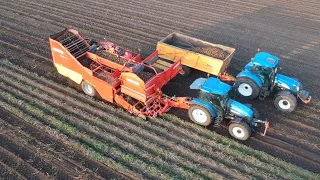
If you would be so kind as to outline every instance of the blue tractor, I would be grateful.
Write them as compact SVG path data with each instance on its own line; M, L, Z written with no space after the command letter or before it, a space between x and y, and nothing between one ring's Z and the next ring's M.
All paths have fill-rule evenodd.
M255 55L252 61L247 64L242 72L237 75L236 80L234 86L235 92L237 96L242 98L251 100L256 98L263 99L268 96L273 92L277 93L274 99L274 104L277 109L284 112L292 112L296 108L298 99L307 104L311 101L311 97L308 91L304 90L302 85L297 79L286 76L281 74L277 74L279 58L275 56L265 52L260 52Z
M231 86L222 82L216 78L211 77L209 78L200 78L196 80L190 85L190 89L200 89L199 96L190 102L190 107L188 111L188 114L191 120L196 123L204 126L208 126L212 123L216 126L227 125L230 135L235 138L239 140L244 140L248 139L251 135L251 133L259 129L264 131L263 135L265 135L267 129L269 124L268 122L257 119L257 114L249 104L244 105L232 99L230 99L228 94L231 88Z

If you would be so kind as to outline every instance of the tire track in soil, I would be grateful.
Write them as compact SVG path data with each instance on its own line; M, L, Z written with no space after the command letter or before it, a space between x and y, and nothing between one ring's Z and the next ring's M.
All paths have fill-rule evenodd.
M286 127L279 127L279 129L274 128L274 125L273 128L268 131L268 136L272 137L273 138L278 139L285 142L290 142L290 144L297 146L295 147L300 147L300 148L311 152L317 155L320 155L320 143L319 138L315 136L311 136L307 135L304 133L297 132L296 130L290 129ZM287 133L281 133L281 131L283 131ZM287 132L293 132L291 134ZM310 141L311 139L311 143Z
M106 32L104 26L95 23L99 23L96 20L92 19L88 19L90 17L79 17L78 18L79 14L73 14L72 16L64 17L63 15L69 12L65 12L58 14L48 13L45 8L41 10L36 9L41 7L37 6L27 7L27 4L22 4L16 8L20 9L23 8L30 12L34 13L38 13L38 15L41 15L41 19L46 19L50 20L52 24L55 24L64 27L69 26L71 26L67 24L71 24L74 26L80 27L83 29L92 29L93 26L94 28L94 32L101 34L105 34ZM121 38L125 35L129 39L130 39L134 42L143 42L144 44L153 45L150 40L145 40L149 38L145 37L144 38L146 39L142 39L136 38L130 33L114 28L114 31L111 31L107 33L110 34L114 34ZM17 12L18 13L25 14L29 16L34 17L34 15L30 15L23 12L14 10L10 8L8 8L8 10ZM9 4L12 6L19 4L20 3ZM68 18L72 17L72 19ZM87 19L87 21L83 20ZM61 22L63 19L63 23ZM59 11L58 9L55 10ZM103 22L100 23L104 24Z
M161 142L161 139L154 137L156 136L151 136L147 133L149 132L143 132L145 133L140 135L142 136L139 138L143 138L143 136L147 136L151 138L151 139L154 138L158 139L161 143L159 143L163 146L166 146L173 151L180 151L172 145L169 146L165 144L173 144L169 142ZM133 129L137 132L138 131L144 131L143 129L137 130L135 129L139 127L134 127L131 129ZM14 87L14 84L10 84L9 82L5 82L9 85L13 85ZM125 137L124 140L129 139L131 138L129 137ZM111 133L113 134L117 134L117 132L115 131ZM200 161L204 163L206 160L204 159ZM118 134L117 137L121 137L121 134ZM123 129L127 129L129 127L123 127ZM130 142L133 141L134 143L134 139L131 139ZM179 153L188 153L182 151ZM234 165L230 164L228 165L231 167ZM71 99L69 100L66 101L68 102L72 101ZM192 154L189 153L189 154L192 158ZM206 166L211 166L208 164L206 164ZM224 173L222 172L221 172L217 171L222 174ZM103 126L103 124L98 125L101 126ZM197 163L197 161L192 162L195 163ZM65 104L64 102L60 104ZM219 157L215 157L218 159L219 159ZM226 162L221 162L224 163L228 163ZM154 143L158 143L160 142L156 142ZM21 88L18 89L22 90ZM161 150L161 147L157 147L160 148ZM201 157L196 158L198 159ZM33 98L36 99L36 97ZM117 126L113 127L116 128L116 127ZM177 140L176 140L177 142L179 141ZM136 144L135 144L136 146L138 145ZM48 103L50 102L49 100ZM191 148L193 147L188 147ZM238 167L233 167L236 168ZM43 98L42 100L44 100ZM82 111L81 109L80 111ZM106 130L105 128L104 130ZM104 133L106 133L105 131ZM194 150L196 150L195 148ZM217 168L216 166L215 168ZM101 140L101 137L100 138Z
M71 147L71 146L49 134L39 129L35 126L30 124L22 119L12 114L6 110L0 107L0 113L4 119L7 123L13 125L11 126L16 126L25 133L36 139L38 141L45 144L50 144L50 148L51 148L55 151L60 154L66 155L73 161L78 163L78 164L91 170L91 172L94 172L100 176L107 179L111 177L118 179L131 179L131 178L112 169L103 164L100 163L89 158L82 152Z
M245 162L244 161L244 163L245 163Z
M307 169L316 173L320 173L320 163L318 163L314 161L296 154L295 154L298 150L294 152L290 151L293 149L289 149L285 146L289 144L288 143L280 142L279 140L269 137L265 136L266 137L257 137L259 136L252 138L252 140L250 140L250 145L248 144L251 147L253 145L259 150L263 150L264 152L271 153L276 156L279 157L296 165L305 169ZM319 156L317 155L313 157L315 158L313 159L319 160ZM267 137L267 140L263 140L262 138L266 138ZM301 150L299 150L299 154L301 154ZM247 145L248 142L243 143ZM272 141L275 140L275 142Z

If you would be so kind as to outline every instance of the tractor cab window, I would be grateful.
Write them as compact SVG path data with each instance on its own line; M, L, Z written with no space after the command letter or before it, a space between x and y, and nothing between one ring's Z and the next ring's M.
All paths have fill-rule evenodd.
M201 90L198 97L200 97L198 98L204 101L209 103L211 105L215 107L218 106L221 108L224 108L225 105L227 100L226 96L223 96L219 95L206 92L202 91Z
M251 72L263 77L265 79L269 79L271 76L272 71L273 73L273 69L267 67L254 64L252 68L251 67Z

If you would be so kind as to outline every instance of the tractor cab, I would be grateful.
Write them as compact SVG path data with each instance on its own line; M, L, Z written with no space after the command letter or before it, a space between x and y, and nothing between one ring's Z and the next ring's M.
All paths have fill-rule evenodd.
M229 99L228 93L231 88L229 85L222 82L218 79L214 78L208 78L210 79L204 78L200 78L195 81L190 86L191 89L200 89L198 97L199 100L206 102L211 106L214 108L217 117L224 118L226 113L228 99Z
M278 61L279 63L278 57L272 55L268 53L263 52L259 52L261 53L256 54L252 61L245 66L245 70L249 71L254 74L258 76L261 79L262 83L262 88L266 91L272 91L273 88L278 67Z

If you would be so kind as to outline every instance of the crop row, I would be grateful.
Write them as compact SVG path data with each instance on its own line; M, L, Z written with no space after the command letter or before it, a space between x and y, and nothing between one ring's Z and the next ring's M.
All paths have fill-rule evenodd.
M97 108L91 109L101 113L97 116L84 105L76 107L66 103L68 102L78 101L70 97L65 101L57 100L58 91L45 87L46 84L40 85L36 82L27 78L31 77L40 81L44 81L56 87L63 88L56 84L16 66L5 63L1 68L2 73L1 81L6 82L6 86L1 85L3 100L20 109L24 109L25 113L41 122L41 125L48 125L52 128L57 130L72 141L74 141L85 147L103 160L122 162L119 166L149 177L157 177L170 178L180 175L180 177L200 177L205 178L211 174L207 172L219 169L213 165L218 162L232 167L238 171L243 173L262 178L260 174L263 176L283 176L282 171L293 170L292 166L272 158L261 157L257 159L250 153L260 154L249 148L242 147L238 144L213 133L188 123L178 122L179 120L169 116L165 117L166 121L159 119L152 120L148 123L136 118L131 119L130 115L124 115L124 118L116 118L105 112L124 114L120 110L115 109L106 104L103 108L108 111L102 111ZM231 148L225 145L226 143L230 144L241 149L247 149L248 153L241 156L241 154L246 152ZM83 99L87 98L70 89L63 87L65 91L68 90L70 94L75 94ZM223 176L234 176L232 171L227 172L216 170L217 174L226 174ZM193 169L198 159L201 159L200 168L199 172ZM218 140L218 142L205 140L203 136L209 136L213 139ZM178 130L183 138L174 138ZM274 161L275 165L263 163L265 160L270 161ZM245 168L236 162L241 163L247 163L249 167ZM103 105L91 99L88 100L93 104ZM13 71L14 70L29 74L26 76ZM263 160L261 167L257 166L259 163L259 159ZM308 175L303 171L298 171L300 175ZM192 139L200 141L200 143L193 143ZM9 87L14 90L9 93ZM148 130L145 129L138 126L145 126ZM161 142L161 136L166 140ZM285 165L285 169L277 166L281 166ZM172 168L176 172L170 172ZM60 107L59 104L66 104ZM176 125L181 125L178 129ZM192 147L192 152L188 151ZM61 112L67 112L67 115ZM187 154L184 156L180 154Z

